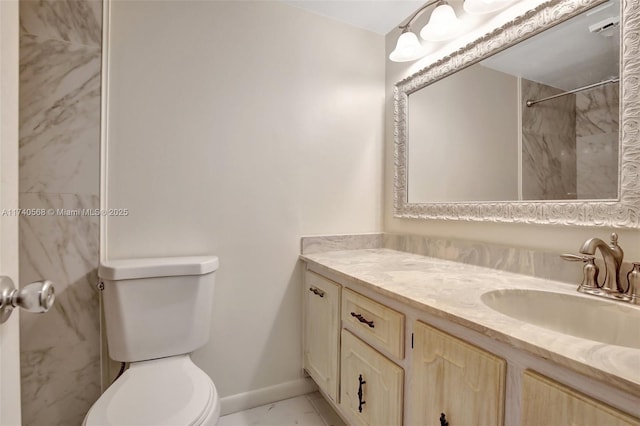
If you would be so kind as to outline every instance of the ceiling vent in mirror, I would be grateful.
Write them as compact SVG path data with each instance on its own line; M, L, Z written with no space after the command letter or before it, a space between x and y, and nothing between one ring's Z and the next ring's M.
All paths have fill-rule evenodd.
M613 16L606 19L596 23L589 26L589 31L592 33L596 33L604 37L611 37L615 34L619 24L620 19L619 16Z

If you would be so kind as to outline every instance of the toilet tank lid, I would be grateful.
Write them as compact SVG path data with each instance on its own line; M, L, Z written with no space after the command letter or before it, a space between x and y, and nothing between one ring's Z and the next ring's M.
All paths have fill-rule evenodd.
M219 265L218 257L214 256L189 256L187 257L170 257L148 258L118 259L105 261L99 265L98 274L100 278L108 280L119 280L145 278L188 275L204 275L216 271Z

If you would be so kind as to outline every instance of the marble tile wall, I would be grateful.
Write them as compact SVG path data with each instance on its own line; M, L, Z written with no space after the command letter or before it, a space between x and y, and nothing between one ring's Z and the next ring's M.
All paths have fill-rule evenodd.
M302 249L301 254L310 254L331 251L364 249L385 248L469 264L570 283L574 283L581 278L581 264L561 260L558 253L552 253L499 245L481 242L405 234L382 233L384 234L367 234L303 237L301 244Z
M569 95L534 105L531 107L523 106L522 115L522 186L523 200L550 200L573 199L577 198L576 177L576 154L575 150L576 130L575 95ZM563 92L561 90L521 78L521 86L523 102L530 99L536 100Z
M435 237L420 235L385 233L381 234L360 234L350 235L302 237L302 254L311 254L331 251L384 248L489 268L546 279L563 282L577 287L582 280L582 263L562 260L558 253L506 246L482 242ZM627 284L624 278L632 268L632 263L626 260L621 267L621 276L625 287ZM314 250L305 252L304 248L312 245ZM604 271L604 264L598 259L600 270ZM349 244L336 245L336 240L345 242ZM381 239L372 240L374 235ZM578 253L578 244L574 253Z
M577 262L568 262L561 259L558 253L553 253L487 243L416 235L396 234L384 234L384 248L391 249L468 264L496 269L541 278L578 284L582 276L582 264Z
M26 313L21 316L22 416L24 426L51 425L79 425L91 404L98 398L100 391L100 358L99 305L95 287L99 257L99 217L83 214L82 209L95 209L99 207L100 91L102 5L100 1L78 0L20 0L20 208L25 209L44 209L45 216L23 215L20 219L20 285L45 278L55 281L56 303L49 313L38 315Z
M378 233L372 234L333 235L327 236L315 236L303 237L301 240L301 254L308 254L339 250L365 249L372 248L382 248L383 242L383 234Z
M579 199L612 199L617 198L618 183L617 179L619 139L618 135L619 123L619 84L615 83L582 92L576 94L576 141L577 163L577 190Z

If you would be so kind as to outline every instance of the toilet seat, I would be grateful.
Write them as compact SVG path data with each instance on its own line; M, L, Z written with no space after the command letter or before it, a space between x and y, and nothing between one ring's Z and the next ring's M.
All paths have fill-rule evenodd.
M85 419L85 426L152 426L160 425L183 426L202 426L215 424L219 415L219 399L214 385L210 378L191 361L187 354L173 357L135 363L117 380L112 384L91 408Z

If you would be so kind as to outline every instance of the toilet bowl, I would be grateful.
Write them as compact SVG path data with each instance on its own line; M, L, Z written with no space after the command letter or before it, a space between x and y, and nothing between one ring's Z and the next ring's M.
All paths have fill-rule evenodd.
M191 361L188 355L184 355L156 360L134 363L105 392L91 408L82 425L121 426L166 425L213 426L217 421L220 411L220 403L216 389L210 378Z
M214 384L207 374L192 362L189 353L208 342L215 275L219 260L213 256L194 257L130 259L106 262L100 266L99 275L103 283L102 290L109 355L113 360L130 363L129 367L100 397L89 410L83 422L83 426L149 426L156 425L179 426L214 426L220 415L220 400Z

